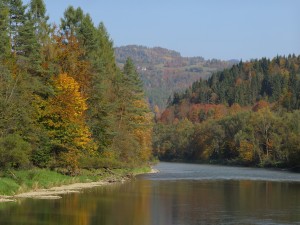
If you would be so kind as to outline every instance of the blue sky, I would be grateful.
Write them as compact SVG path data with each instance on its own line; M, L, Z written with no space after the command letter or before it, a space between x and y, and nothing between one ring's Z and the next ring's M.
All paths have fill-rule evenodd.
M184 56L202 56L208 59L214 58L221 59L239 59L248 60L254 58L267 57L271 58L277 55L286 55L290 53L300 54L300 0L153 0L149 1L131 0L45 0L48 14L51 22L59 23L65 9L70 5L80 7L92 17L96 25L102 21L106 26L115 46L133 44L144 45L149 47L160 46L178 51ZM23 0L25 4L30 0Z

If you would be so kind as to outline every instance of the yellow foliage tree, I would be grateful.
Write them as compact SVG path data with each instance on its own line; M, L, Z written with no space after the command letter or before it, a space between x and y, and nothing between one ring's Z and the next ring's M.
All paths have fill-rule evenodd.
M245 140L242 140L240 143L240 145L239 150L241 159L246 163L252 163L254 159L254 148L253 144Z
M45 118L44 123L48 130L49 136L52 140L53 150L57 158L58 165L67 168L70 174L74 174L78 169L78 160L81 154L92 146L91 135L89 130L85 123L85 110L87 109L86 100L80 92L80 85L72 78L65 73L57 76L53 81L54 86L57 94L54 97L50 98L45 111Z
M134 106L142 111L144 111L144 113L140 115L136 114L132 116L131 121L136 125L133 130L133 134L137 139L140 147L139 158L143 161L148 161L152 153L152 149L151 144L152 143L153 115L152 113L148 112L148 105L144 99L141 99L139 100L134 101Z

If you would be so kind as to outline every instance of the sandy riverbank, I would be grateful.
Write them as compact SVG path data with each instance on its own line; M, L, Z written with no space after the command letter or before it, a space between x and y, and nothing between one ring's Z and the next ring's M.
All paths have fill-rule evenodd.
M0 196L0 202L10 202L15 201L18 199L25 198L46 199L58 199L62 198L61 195L71 193L78 193L83 189L96 187L110 184L113 182L103 181L98 181L100 182L80 183L76 183L68 185L63 185L58 187L54 187L47 189L39 189L23 193L17 194L13 196ZM117 182L121 182L124 180L117 180L119 181L114 181Z
M47 189L39 189L23 193L17 194L13 196L6 196L0 195L0 202L12 202L17 200L18 199L26 198L45 199L59 199L63 197L60 195L71 193L78 193L83 189L97 187L105 185L109 185L115 183L122 183L127 181L131 179L128 177L124 177L116 179L117 178L113 177L110 179L106 179L103 181L94 182L82 183L76 183L67 185L63 185L58 187L54 187ZM156 169L152 168L150 172L147 173L156 173L160 172Z

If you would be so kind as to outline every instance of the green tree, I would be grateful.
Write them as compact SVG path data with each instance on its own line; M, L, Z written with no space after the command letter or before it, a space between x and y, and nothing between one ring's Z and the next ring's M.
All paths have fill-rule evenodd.
M23 140L23 138L18 135L13 135L11 134L4 137L0 137L0 169L19 168L23 168L29 165L30 163L30 155L31 147L29 143Z
M26 13L25 15L26 6L24 6L22 0L7 0L7 4L9 9L9 34L11 42L12 49L14 53L17 53L19 45L18 44L16 40L19 34L19 30L24 24L26 20Z
M115 133L116 123L116 110L117 106L116 99L116 85L115 87L118 71L115 62L113 44L102 22L96 30L96 46L95 53L91 61L93 72L91 79L90 97L88 99L88 109L87 113L88 119L88 123L91 129L93 137L99 145L99 152L103 152L105 150L109 150L116 132Z
M0 61L2 61L7 58L10 54L11 46L10 48L9 29L9 9L6 1L1 1L0 4Z
M18 35L15 39L15 45L16 43L15 49L17 52L18 59L19 65L21 68L27 70L31 75L35 75L36 74L40 71L41 59L40 46L35 33L34 30L34 26L33 21L28 18L24 23L23 26L20 26L18 31Z
M73 6L70 6L65 10L64 14L64 18L61 19L61 28L67 33L74 34L72 35L77 35L81 25L82 20L84 16L84 14L81 8L79 6L76 10Z
M118 129L117 131L119 135L116 136L114 140L114 145L118 143L118 141L124 139L119 136L120 134L127 135L130 139L131 145L127 145L127 148L119 148L115 147L116 150L120 151L121 158L130 161L148 160L151 153L151 138L149 135L152 131L152 115L144 98L143 85L141 80L131 59L127 59L123 69L123 73L119 79L117 93L118 112L117 125Z
M47 23L49 18L50 17L46 16L46 8L45 4L43 0L31 0L30 5L29 12L30 18L33 22L34 23L35 33L37 37L40 44L41 46L46 41L44 40L49 38L48 35L50 27L48 23Z
M142 100L144 97L144 95L142 87L143 86L142 81L141 81L133 63L131 59L127 59L127 60L124 66L123 73L119 82L119 86L118 95L120 107L119 124L120 127L123 122L127 122L130 121L129 118L124 118L125 116L130 117L134 114L140 114L144 112L139 110L141 109L134 106L134 102L138 100ZM132 123L131 125L133 126L136 124Z

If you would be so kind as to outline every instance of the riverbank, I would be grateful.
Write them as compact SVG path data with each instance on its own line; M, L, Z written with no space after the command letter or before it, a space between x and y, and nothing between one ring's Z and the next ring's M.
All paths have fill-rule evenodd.
M71 193L78 193L83 189L90 188L117 183L122 183L135 177L136 175L148 173L157 173L158 171L150 167L141 167L143 168L125 169L105 169L90 171L82 171L81 175L73 177L63 175L53 171L39 169L27 171L19 171L11 172L11 177L0 177L0 202L8 202L15 201L22 198L53 199L57 199L61 198L61 195Z
M252 165L244 164L238 161L234 160L193 160L175 159L169 160L161 159L161 162L180 163L194 164L205 165L227 166L231 167L250 168L259 168L263 169L276 170L280 171L285 170L295 173L300 173L300 165L298 166L292 167L288 167L284 165L280 164L272 164L274 165L269 164L261 165L263 164L257 165Z

